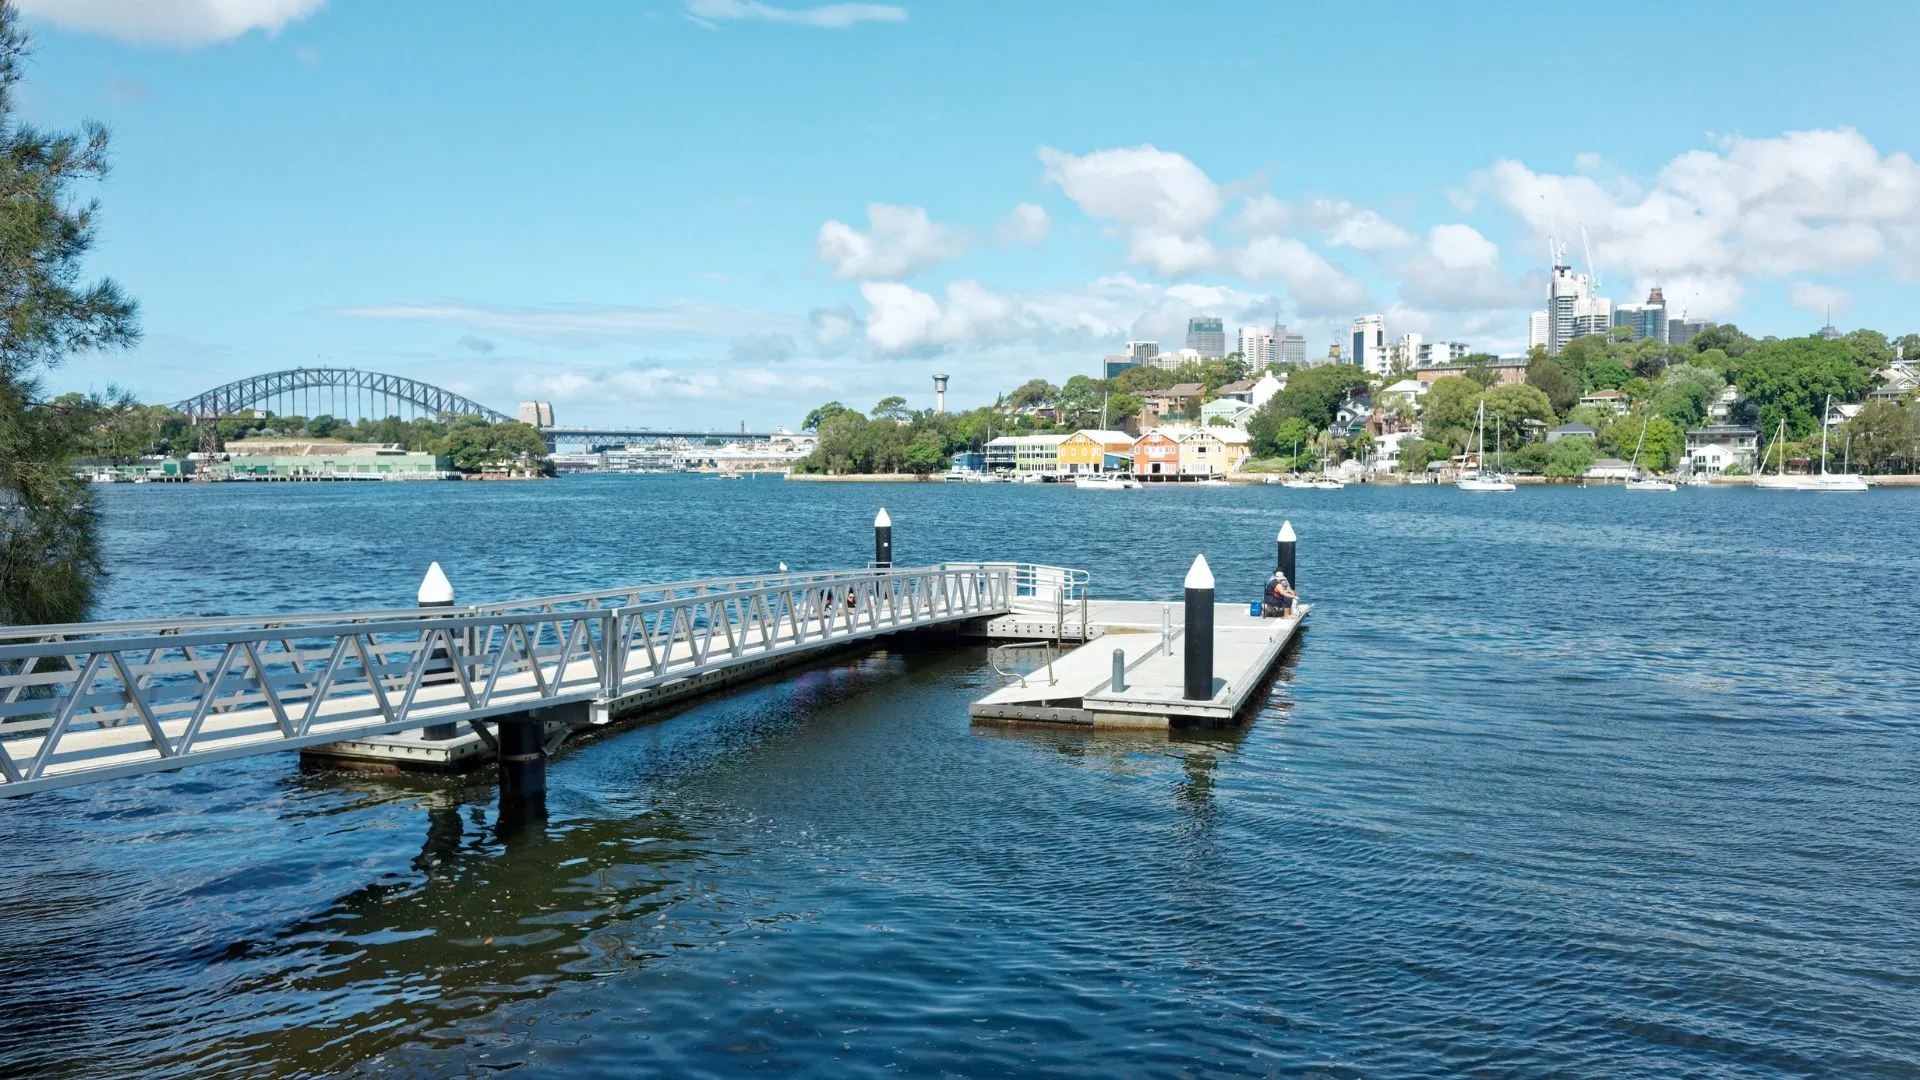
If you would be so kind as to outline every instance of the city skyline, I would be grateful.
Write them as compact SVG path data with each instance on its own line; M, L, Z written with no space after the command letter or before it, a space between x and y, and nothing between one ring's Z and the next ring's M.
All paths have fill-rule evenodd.
M1338 101L1306 90L1355 14L1276 14L1256 5L1220 5L1212 14L1286 45L1298 85L1265 81L1234 60L1210 89L1106 71L1104 59L1174 38L1171 13L1140 5L1087 11L665 0L611 16L559 11L527 23L501 7L384 9L314 0L202 4L28 1L38 51L22 109L49 126L95 117L113 127L116 175L100 188L102 239L90 264L141 300L148 340L134 353L79 359L55 375L56 389L124 387L149 400L174 400L237 377L298 365L352 366L418 377L508 410L534 398L579 421L773 426L831 398L862 408L891 393L930 406L930 374L951 374L950 408L975 406L1027 378L1094 374L1131 339L1184 343L1189 318L1213 314L1234 330L1284 323L1316 357L1367 314L1382 314L1388 332L1516 355L1549 291L1548 235L1577 238L1565 261L1624 307L1662 286L1668 316L1736 322L1755 334L1809 334L1826 321L1908 332L1920 260L1920 168L1912 161L1914 76L1895 65L1839 64L1842 48L1869 23L1880 37L1920 23L1907 7L1857 8L1811 30L1781 11L1658 10L1676 43L1715 34L1723 50L1761 64L1825 64L1840 73L1826 85L1789 91L1690 68L1677 43L1610 58L1530 56L1506 6L1463 29L1432 13L1402 19L1380 39L1384 67L1442 45L1502 66L1502 82L1661 81L1658 119L1629 115L1624 99L1569 131L1549 103L1461 79L1413 95L1400 75ZM1055 47L980 84L979 65L1016 47L992 32L1013 20ZM1360 133L1420 170L1346 167Z

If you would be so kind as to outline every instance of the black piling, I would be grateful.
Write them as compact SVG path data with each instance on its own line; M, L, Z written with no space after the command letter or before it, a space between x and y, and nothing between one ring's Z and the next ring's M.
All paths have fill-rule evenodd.
M1185 599L1184 636L1184 697L1189 700L1210 700L1214 695L1214 603L1215 581L1205 558L1197 556L1184 582Z
M498 725L498 759L500 798L502 805L543 801L546 789L546 756L544 748L546 725L542 719L517 716L502 719Z
M1297 589L1298 581L1296 574L1296 535L1290 521L1283 521L1277 540L1277 567L1285 576L1288 582Z
M880 569L890 569L893 559L892 527L889 515L883 506L879 511L874 520L875 546L874 565Z

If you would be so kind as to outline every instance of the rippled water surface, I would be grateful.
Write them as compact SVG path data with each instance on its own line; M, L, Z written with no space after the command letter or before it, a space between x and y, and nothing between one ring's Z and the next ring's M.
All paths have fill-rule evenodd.
M772 568L860 565L880 503L892 513L900 562L1009 557L1089 568L1097 595L1171 599L1194 552L1209 556L1225 599L1255 596L1282 517L1296 523L1312 627L1247 728L1171 738L973 729L964 706L995 683L982 650L898 645L766 682L565 750L551 768L547 822L500 822L489 775L450 780L307 772L285 754L0 803L0 1074L53 1076L728 1075L1915 1076L1920 1070L1919 492L1822 497L1734 490L1533 489L1496 497L1417 487L1300 492L1271 487L1096 494L1049 486L828 485L611 477L528 484L117 487L104 490L113 578L101 617L406 604L428 560L443 562L465 601Z

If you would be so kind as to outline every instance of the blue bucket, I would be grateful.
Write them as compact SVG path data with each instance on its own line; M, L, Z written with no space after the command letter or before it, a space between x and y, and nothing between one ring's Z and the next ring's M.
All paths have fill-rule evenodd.
M1262 604L1259 602L1250 602L1250 616L1259 617L1262 613Z

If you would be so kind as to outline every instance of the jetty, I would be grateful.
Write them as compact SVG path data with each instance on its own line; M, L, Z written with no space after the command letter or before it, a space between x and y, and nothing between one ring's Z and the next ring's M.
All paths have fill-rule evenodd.
M1046 681L1027 674L974 708L978 718L1055 720L1101 725L1228 721L1238 715L1304 617L1258 620L1242 605L1212 605L1210 577L1201 604L1191 582L1180 624L1151 602L1092 600L1086 571L1019 562L964 562L902 568L893 562L892 522L883 509L874 521L874 558L862 568L703 579L458 607L449 577L433 563L411 608L0 627L0 798L290 750L325 764L447 772L495 762L503 801L544 797L547 761L571 734L629 720L787 668L823 661L893 634L943 635L956 640L1079 642ZM1099 678L1092 651L1132 641L1121 679ZM1194 679L1196 643L1204 640L1208 673L1203 694ZM1280 562L1290 568L1291 540L1285 541ZM1216 649L1225 678L1212 679Z

